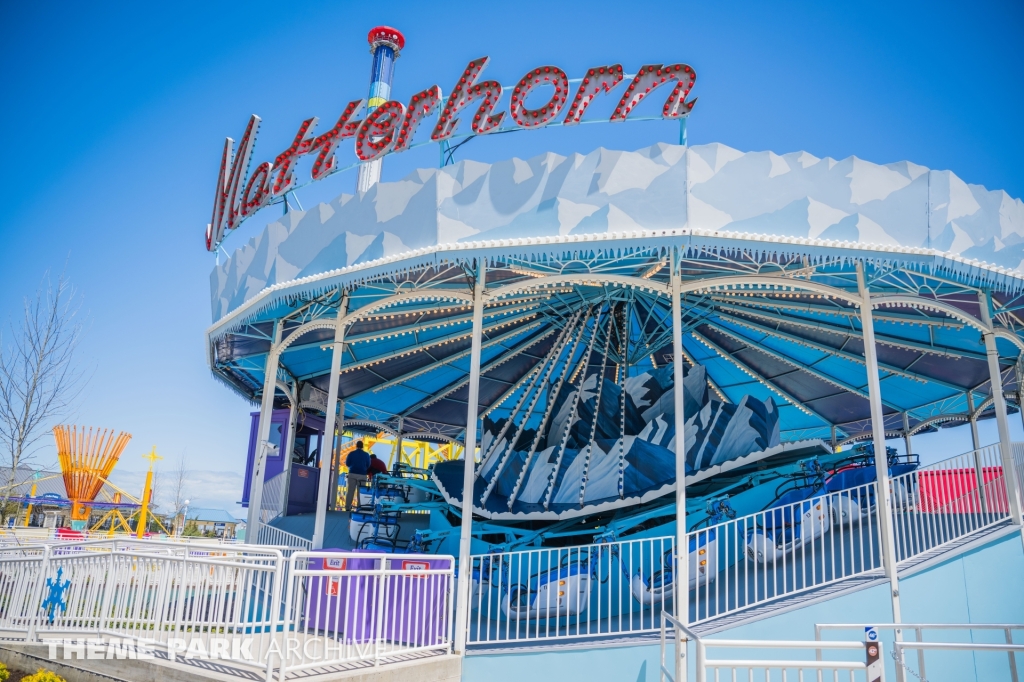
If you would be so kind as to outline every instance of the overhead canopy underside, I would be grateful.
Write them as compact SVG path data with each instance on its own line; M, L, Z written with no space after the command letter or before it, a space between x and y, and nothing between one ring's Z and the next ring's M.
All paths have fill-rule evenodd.
M782 442L814 438L845 440L868 432L870 413L854 259L839 257L812 262L800 254L685 249L682 260L683 363L705 367L709 389L725 403L736 403L746 396L778 403ZM509 416L533 375L556 346L561 332L584 316L602 310L613 341L606 353L590 353L586 372L637 374L672 362L668 285L668 251L660 245L609 254L595 247L541 259L496 258L487 269L488 296L484 309L479 406L482 416L495 420ZM404 433L423 432L459 439L465 427L471 338L471 268L456 264L398 274L353 286L347 295L348 310L340 384L346 417L396 428L401 418ZM865 261L868 284L878 303L873 314L887 432L911 431L960 420L983 405L990 394L985 349L973 320L980 320L979 289L949 277L923 274L912 264L902 267ZM299 400L312 410L325 404L339 289L312 295L281 298L250 320L211 339L214 371L253 401L262 393L264 367L276 318L283 325L278 404L286 406L285 388L299 384ZM997 320L1004 391L1016 392L1017 297L996 292L992 297ZM543 395L535 408L536 420L549 408Z

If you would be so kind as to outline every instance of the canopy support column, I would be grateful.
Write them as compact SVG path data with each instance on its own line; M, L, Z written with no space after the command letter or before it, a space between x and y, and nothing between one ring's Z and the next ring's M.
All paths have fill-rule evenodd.
M486 278L486 266L483 258L479 258L474 291L472 325L472 335L467 405L467 418L464 443L464 472L457 586L455 636L455 654L465 655L468 634L468 625L471 608L470 599L471 589L471 554L473 499L475 473L474 460L478 412L484 297Z
M320 448L320 474L315 508L316 514L311 549L316 550L323 549L323 544L327 506L332 484L331 478L335 448L335 435L341 364L343 352L345 328L344 319L347 314L349 304L347 293L339 291L341 295L336 318L327 401L325 412L325 423L324 436Z
M275 320L270 350L267 355L264 371L265 372L263 393L262 397L256 449L253 462L246 530L248 543L254 544L259 542L259 526L262 522L261 513L262 496L265 476L266 462L270 445L269 437L273 413L273 403L276 390L282 332L282 323Z
M1016 469L1014 464L1007 412L999 363L999 358L991 315L991 300L989 292L981 292L979 296L982 323L987 327L983 334L990 377L990 383L998 430L1003 477L1008 501L1011 521L1020 528L1024 541L1024 527L1022 523L1021 500L1018 492Z
M908 413L904 411L903 416L903 438L904 436L906 455L909 457L912 453L911 438Z
M686 518L686 490L685 483L686 453L685 446L684 381L681 310L681 276L679 270L679 253L674 247L671 257L671 308L673 351L673 397L674 401L676 500L676 558L677 564L675 579L676 618L683 623L689 623L689 565L688 538ZM687 669L684 662L683 670Z
M336 423L337 438L330 452L331 464L329 482L327 506L330 511L339 511L338 482L340 475L340 470L344 463L341 459L342 440L345 429L345 401L339 399L338 403ZM357 488L355 502L357 508L360 503Z
M976 451L980 448L980 440L977 427L977 416L975 413L974 398L972 390L968 390L966 394L968 407L969 425L970 423L972 442L972 449Z
M1017 388L1017 402L1022 422L1024 422L1024 368L1022 368L1022 362L1024 362L1024 353L1021 354L1015 364L1015 373Z
M294 382L293 394L290 401L290 407L287 438L283 458L283 473L285 477L284 481L282 505L282 516L287 516L288 501L290 493L290 488L292 468L292 459L295 441L295 435L298 425L299 400L300 388L298 380Z
M404 421L404 417L399 417L397 425L396 447L395 452L395 459L392 465L392 473L397 473L399 470L399 466L402 462L403 454L403 443Z
M977 425L977 416L975 412L973 392L969 390L966 392L969 417L969 423L971 431L973 459L974 461L976 484L979 492L979 499L983 513L987 513L990 510L987 504L983 465L981 458L980 448L981 448Z
M860 261L856 267L858 287L860 298L860 312L866 364L876 473L876 506L879 517L880 540L884 571L890 582L891 603L894 623L902 622L893 528L892 500L889 491L889 477L885 433L877 355L873 325L870 292L866 284L863 265ZM897 630L897 637L901 642L902 634Z

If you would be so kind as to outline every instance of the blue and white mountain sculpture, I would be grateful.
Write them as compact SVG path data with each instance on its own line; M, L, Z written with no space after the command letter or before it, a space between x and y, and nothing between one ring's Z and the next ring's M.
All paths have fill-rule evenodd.
M539 434L540 418L535 415L529 429L503 419L493 422L485 419L481 450L484 459L477 468L474 489L475 510L491 518L566 518L647 501L671 493L675 487L675 416L673 390L673 369L671 365L627 378L624 402L620 385L605 378L598 392L598 373L591 373L578 385L565 386L551 404L550 416ZM697 365L684 374L684 396L686 467L688 482L748 461L753 452L768 455L779 446L779 412L772 399L762 402L748 395L735 405L710 398L705 370ZM437 463L433 477L449 502L461 507L463 461Z

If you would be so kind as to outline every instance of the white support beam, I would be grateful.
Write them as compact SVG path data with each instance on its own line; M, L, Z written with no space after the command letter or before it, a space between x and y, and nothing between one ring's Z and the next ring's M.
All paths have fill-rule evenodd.
M295 433L298 427L299 401L300 389L299 382L295 380L290 396L290 407L287 437L282 455L284 481L281 515L287 516L288 499L290 494L290 488L292 468L292 459L295 441Z
M277 386L277 377L280 355L278 348L281 342L282 324L275 320L271 350L267 356L264 372L264 385L259 419L258 434L250 484L249 504L247 518L247 536L253 543L258 542L259 528L261 521L260 512L265 475L266 462L270 445L269 440L273 408L273 402Z
M674 248L671 260L671 309L673 356L675 448L676 504L676 554L677 568L675 574L676 617L680 622L689 623L689 559L686 511L685 464L686 457L685 442L684 386L681 305L681 276L679 270L679 254Z
M483 319L486 266L482 257L478 262L473 300L473 320L467 407L467 419L464 445L464 472L456 605L455 642L455 654L465 655L471 605L470 601L471 587L471 557L473 494L475 474L474 457L476 446Z
M1017 387L1017 402L1022 422L1024 422L1024 368L1022 368L1022 362L1024 362L1024 354L1022 354L1015 364L1015 375Z
M974 404L973 392L969 390L966 392L972 441L972 449L976 451L981 448L979 435L977 425L977 416Z
M908 413L904 412L902 416L903 418L903 438L904 436L906 454L908 457L912 454L911 437Z
M325 416L325 429L320 448L320 474L315 509L316 509L312 545L313 550L322 549L323 545L327 506L330 492L335 483L332 479L332 467L335 448L335 433L340 377L340 370L344 345L345 326L344 319L347 314L349 299L347 293L341 293L335 326L335 334L332 350L331 368ZM345 415L341 415L342 422Z
M989 370L992 400L997 422L1003 477L1006 490L1011 521L1021 529L1022 539L1024 541L1024 525L1022 525L1022 514L1020 493L1017 484L1016 470L1013 458L1006 405L999 362L999 356L991 316L992 301L988 292L981 292L979 296L982 323L988 328L983 333Z
M885 575L889 580L893 622L898 623L902 622L894 540L892 502L889 492L890 488L880 381L874 333L870 292L865 282L863 263L858 261L856 265L857 280L860 297L860 310L867 374L876 475L876 508L878 512L881 550Z

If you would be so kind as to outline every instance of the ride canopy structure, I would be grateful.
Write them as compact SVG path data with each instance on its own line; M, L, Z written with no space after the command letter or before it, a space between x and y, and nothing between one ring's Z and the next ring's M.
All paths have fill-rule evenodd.
M488 165L467 161L373 186L370 191L285 215L218 265L211 278L215 324L207 331L210 367L244 397L257 401L271 385L276 406L322 411L329 389L333 344L340 341L338 394L346 423L462 441L466 427L474 288L479 264L485 264L478 406L485 423L511 425L528 453L527 434L544 431L536 448L563 448L558 437L597 441L638 435L636 386L644 382L665 388L664 369L671 364L670 260L677 259L680 281L683 364L700 370L715 414L760 405L758 419L777 420L777 435L762 432L757 449L815 438L834 445L869 437L870 417L861 303L869 301L877 348L885 433L892 438L993 414L984 334L993 333L1006 394L1017 403L1017 361L1022 342L1019 303L1024 279L1017 267L1024 257L1024 207L1019 200L907 162L879 166L854 158L836 162L806 154L742 153L720 145L689 147L662 144L635 152L597 151L567 158L551 155ZM577 409L566 397L582 383L600 394L602 418L594 419L584 404L565 434L545 432L559 423L556 408ZM539 482L541 506L560 504L573 494ZM560 481L577 458L558 453L545 477ZM663 419L662 445L671 440L671 419ZM616 483L604 497L629 494ZM486 491L490 471L485 465L479 478ZM268 382L268 357L277 376ZM484 451L494 435L484 429Z

